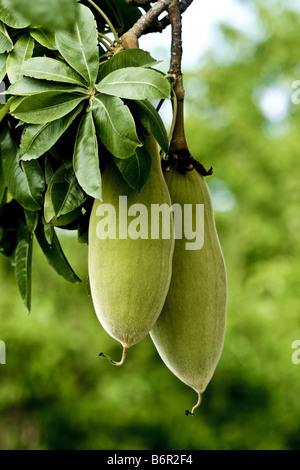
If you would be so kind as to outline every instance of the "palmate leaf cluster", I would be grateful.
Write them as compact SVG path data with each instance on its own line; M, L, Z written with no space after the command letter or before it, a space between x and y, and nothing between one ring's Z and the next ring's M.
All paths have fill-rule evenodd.
M157 63L147 51L138 49L122 50L108 56L99 41L99 34L107 33L107 26L100 13L86 2L40 0L33 2L26 0L0 0L0 80L5 83L4 102L0 108L0 251L10 258L15 269L17 284L28 312L31 305L31 275L33 238L37 240L51 266L68 281L76 282L80 281L63 253L55 227L77 231L79 242L87 242L88 224L91 206L95 198L102 199L101 182L106 163L111 157L129 185L136 191L141 191L148 178L152 161L141 143L141 133L146 131L153 134L164 151L168 151L168 139L163 122L151 101L170 98L170 84L163 74L154 68ZM131 27L141 14L140 10L129 5L124 0L98 1L98 6L108 15L112 15L116 31L121 34Z

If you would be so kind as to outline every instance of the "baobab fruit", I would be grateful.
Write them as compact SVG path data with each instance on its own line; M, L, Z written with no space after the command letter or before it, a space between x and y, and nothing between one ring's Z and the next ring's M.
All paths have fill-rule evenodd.
M102 190L103 202L95 199L90 217L89 232L88 264L91 294L97 316L104 329L124 347L121 362L110 361L117 366L123 363L127 349L142 340L149 332L161 312L170 284L174 243L173 219L170 210L171 201L167 186L162 172L157 142L150 134L143 138L144 146L151 158L151 167L149 179L139 193L130 187L112 161L108 164L103 173ZM152 237L152 205L159 207L167 207L165 222L169 225L169 236L163 237L160 230ZM105 225L112 237L104 237L100 233ZM124 203L128 211L124 211Z
M222 352L225 332L227 290L226 269L216 229L211 200L208 188L204 179L196 170L188 171L183 174L172 168L165 176L173 205L178 204L183 210L185 204L191 204L193 219L196 214L196 205L204 203L204 242L201 249L193 250L186 249L188 240L184 237L184 226L178 228L182 230L182 238L176 238L178 234L175 225L175 247L174 251L171 283L162 312L150 333L152 339L161 358L172 372L186 384L194 389L198 395L198 401L192 410L191 415L200 403L202 395L212 377Z

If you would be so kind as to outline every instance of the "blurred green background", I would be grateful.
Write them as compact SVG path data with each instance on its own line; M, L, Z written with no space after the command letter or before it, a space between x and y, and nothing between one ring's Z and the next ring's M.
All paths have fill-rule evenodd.
M300 449L300 366L292 363L292 342L300 338L300 313L299 290L300 268L300 193L299 189L300 161L300 105L292 104L292 83L300 77L300 49L299 45L300 11L294 11L288 2L274 1L239 2L255 17L256 29L245 31L225 21L216 28L216 46L202 55L197 65L185 74L187 122L186 132L191 152L207 167L213 166L215 174L207 179L213 199L217 226L227 266L229 289L227 330L223 355L195 417L186 417L184 412L196 402L196 393L179 381L162 363L149 338L131 348L124 366L117 368L97 356L101 350L117 359L121 354L121 346L104 332L96 317L87 289L87 246L78 244L73 234L60 234L60 240L73 267L83 280L81 285L70 285L55 273L44 258L37 243L34 248L32 313L27 317L18 293L12 268L4 256L0 260L0 339L6 342L7 365L0 365L0 449L148 449L152 450L235 449Z

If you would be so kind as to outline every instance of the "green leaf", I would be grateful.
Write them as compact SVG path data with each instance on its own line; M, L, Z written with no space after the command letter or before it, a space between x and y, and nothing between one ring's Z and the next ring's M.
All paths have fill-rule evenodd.
M82 205L86 198L76 179L75 175L72 171L67 169L62 165L54 174L50 182L45 195L44 212L45 219L47 223L51 222L55 218L68 214Z
M74 283L81 282L80 278L76 274L71 267L64 254L62 248L60 244L54 228L49 225L45 224L46 230L44 228L44 222L40 219L35 232L36 237L41 248L48 262L55 270L61 276L68 281ZM48 233L47 239L45 233L51 231L51 235ZM48 243L50 239L53 243Z
M73 33L57 32L55 36L58 49L60 53L69 65L73 67L87 82L91 86L96 82L99 66L98 35L96 22L90 9L82 5L77 5L78 11L78 19Z
M40 29L42 28L38 29L35 29L30 31L31 36L40 44L44 47L51 50L57 50L57 47L55 39L55 34L52 32L47 31L46 29Z
M139 140L136 131L134 120L127 106L122 101L120 98L101 94L95 97L93 103L93 115L97 134L104 145L113 155L119 158L127 158L132 155L137 147L142 145Z
M0 20L7 25L13 28L20 29L26 28L30 23L21 16L18 12L19 11L13 11L11 8L11 2L8 0L0 0Z
M16 248L14 260L15 273L16 277L17 284L24 304L28 313L30 312L31 306L31 289L32 281L31 283L32 265L32 251L33 239L32 235L28 230L26 225L22 220L20 222L17 235L18 241Z
M72 230L76 228L77 228L77 223L79 222L75 219L80 219L78 218L82 215L81 208L77 208L72 211L68 212L67 214L56 217L51 220L51 225L55 227L58 227L65 228L69 229L70 225ZM75 225L73 227L72 224L74 221Z
M123 50L114 55L114 56L105 62L100 68L98 78L99 81L112 72L116 70L128 67L149 67L159 63L159 62L152 58L149 52L145 51L141 49L126 49L128 50Z
M13 43L8 33L4 24L0 21L0 54L3 53L11 51L13 48Z
M65 83L60 83L34 79L32 78L24 77L12 85L7 89L6 94L12 95L23 96L30 96L39 93L54 92L52 91L63 93L82 93L86 95L87 90L79 86Z
M74 151L73 162L74 170L78 181L85 193L96 199L102 199L101 182L101 175L99 166L98 145L94 121L92 112L90 109L83 117L78 130Z
M23 173L25 177L28 189L34 200L38 203L39 207L42 207L43 201L43 197L42 195L45 190L45 182L43 173L40 164L36 161L32 161L24 162L20 162ZM34 210L33 208L31 209L28 207L29 210ZM26 208L24 204L25 210Z
M48 80L58 82L63 82L71 84L81 85L85 86L85 82L80 75L77 74L73 69L68 66L63 62L59 60L46 57L35 57L25 62L22 67L22 71L23 75L33 78L40 79Z
M158 143L165 153L168 153L169 145L169 141L167 132L164 124L159 114L154 107L149 101L145 100L141 100L139 101L133 101L130 103L130 107L133 113L142 124L148 132L154 136Z
M22 136L20 146L20 152L21 160L25 161L28 160L37 159L48 151L58 140L71 124L79 113L82 111L83 106L81 103L75 110L60 119L42 124L33 125L29 125Z
M39 212L37 211L29 211L25 209L24 208L24 213L27 227L29 232L32 234L33 234L37 226L38 221L39 217Z
M7 186L11 194L19 203L23 207L28 210L38 210L42 208L43 199L42 194L45 189L45 185L43 173L40 166L37 161L19 163L19 152L15 141L8 130L0 144L0 148L4 178Z
M34 47L34 41L32 37L28 34L23 34L17 41L14 46L14 49L9 53L6 64L6 68L7 74L11 84L16 82L21 79L22 75L21 67L24 62L28 60L32 56Z
M6 65L7 55L6 53L2 53L0 56L0 82L2 81L6 74Z
M140 100L147 99L151 100L160 99L169 99L171 89L169 81L160 73L154 70L140 67L126 67L112 72L96 85L96 89L100 92L123 98Z
M134 190L140 192L149 178L151 166L151 158L147 151L142 147L136 149L135 153L130 157L126 159L118 159L114 157L113 158L114 161L119 170L126 181Z
M9 111L11 112L15 109L23 102L26 97L16 96L11 96L7 102L6 101L6 106L9 102Z
M31 124L40 124L56 120L68 114L80 104L85 98L76 94L70 93L48 92L46 93L41 93L26 97L22 100L20 104L15 107L11 107L11 114L22 121Z
M46 154L45 157L44 163L44 167L45 181L47 186L48 186L52 178L54 173L51 163L51 156L50 156Z
M10 97L4 105L0 105L0 124L2 121L9 112L11 104L14 100L14 97Z
M72 30L76 19L76 4L75 0L40 0L36 1L28 0L6 0L6 3L10 9L19 14L32 24L40 25L50 30Z

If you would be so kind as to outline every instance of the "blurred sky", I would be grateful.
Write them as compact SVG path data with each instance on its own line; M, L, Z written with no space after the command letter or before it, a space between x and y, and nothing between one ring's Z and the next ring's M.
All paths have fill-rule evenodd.
M237 28L243 30L254 31L258 29L255 13L249 6L246 6L235 0L210 0L209 2L202 0L194 0L190 7L186 11L183 16L182 32L183 42L183 61L182 66L183 70L192 68L205 51L212 48L217 48L223 46L218 41L218 36L216 28L216 24L221 21L225 21ZM159 58L168 58L171 33L169 26L162 34L154 33L140 38L140 47L150 50L159 51L165 56Z
M253 37L259 38L263 32L261 26L257 20L255 9L251 2L245 2L242 0L194 0L183 16L183 23L182 27L183 31L183 70L192 68L205 51L212 48L222 49L221 38L218 34L216 27L217 23L224 21L234 27L248 33ZM170 43L170 26L162 34L156 33L144 36L139 40L141 49L145 43L145 49L153 47L153 50L163 50L167 59L170 50L165 46ZM300 2L296 0L269 0L270 6L274 5L273 9L279 16L285 8L292 9L300 12Z
M182 33L183 49L182 69L183 73L195 69L198 63L201 70L200 60L208 50L213 51L213 55L218 61L229 62L234 59L232 50L225 43L222 35L217 26L220 22L224 22L250 36L253 41L260 41L265 36L265 29L258 19L255 8L251 2L244 2L240 0L195 0L183 15ZM277 83L260 90L256 98L257 104L270 123L283 123L287 115L290 103L290 85ZM150 51L156 59L165 61L158 67L164 71L168 71L171 39L171 28L167 27L163 33L155 33L142 36L139 41L141 48ZM270 0L270 7L273 3L273 9L279 16L286 7L300 12L300 2L293 0ZM274 135L280 134L281 127L277 126ZM167 111L163 112L163 118L168 119Z

